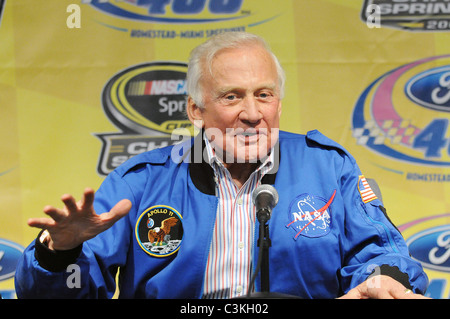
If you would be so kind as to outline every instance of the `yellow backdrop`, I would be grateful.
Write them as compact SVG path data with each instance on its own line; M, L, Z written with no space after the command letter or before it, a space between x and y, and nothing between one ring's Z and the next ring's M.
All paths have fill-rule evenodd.
M408 243L412 256L422 262L430 279L427 296L449 299L450 261L450 202L450 155L448 125L450 106L450 20L445 14L450 12L448 1L328 0L202 0L196 1L100 0L3 0L0 30L0 133L1 139L0 178L0 292L4 298L14 298L13 269L21 250L35 238L37 231L25 225L28 218L43 215L42 208L48 204L60 206L60 196L66 192L78 197L86 186L97 188L107 173L129 157L155 147L172 143L169 131L188 125L182 117L184 90L183 79L190 50L215 33L234 30L244 30L264 36L280 60L287 73L286 97L283 102L281 129L301 133L315 128L346 147L356 158L365 176L376 179L381 189L383 201L393 222L399 227ZM154 107L150 110L144 108L149 103Z

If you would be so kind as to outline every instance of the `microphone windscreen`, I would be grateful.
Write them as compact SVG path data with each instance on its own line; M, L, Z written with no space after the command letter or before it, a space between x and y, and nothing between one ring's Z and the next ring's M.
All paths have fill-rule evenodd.
M278 193L274 187L268 184L264 184L259 186L255 189L255 190L252 195L252 199L255 206L257 206L257 210L262 207L258 207L260 203L260 202L259 198L264 197L270 198L272 202L265 204L270 206L269 208L270 210L277 205L279 197L278 198Z

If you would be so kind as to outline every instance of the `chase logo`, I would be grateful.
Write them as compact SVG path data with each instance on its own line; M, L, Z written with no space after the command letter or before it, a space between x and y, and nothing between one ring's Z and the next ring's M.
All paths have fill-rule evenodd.
M241 9L244 0L125 0L121 1L105 0L84 0L83 3L89 4L96 9L104 13L121 18L143 22L160 23L208 23L225 21L238 19L246 16L244 15L236 15ZM193 15L197 15L201 13L206 14L206 17L193 17Z
M382 75L368 86L360 96L356 103L352 117L353 135L359 145L364 146L380 155L404 162L421 165L431 165L437 167L443 167L450 166L450 147L449 143L450 135L448 128L450 113L450 55L444 55L424 59L401 66Z
M4 239L0 239L0 281L6 280L13 277L15 273L16 266L21 255L23 251L23 247L13 242Z
M429 269L446 272L450 272L450 225L444 225L422 231L411 237L406 241L412 257L417 260L420 261L423 266Z

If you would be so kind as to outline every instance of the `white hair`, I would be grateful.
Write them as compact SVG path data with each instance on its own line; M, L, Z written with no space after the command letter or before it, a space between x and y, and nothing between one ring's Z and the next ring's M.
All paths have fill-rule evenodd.
M261 45L272 57L275 64L278 76L278 82L280 99L284 97L285 74L277 57L274 55L269 46L264 39L256 35L245 32L223 32L211 38L207 41L193 49L190 56L188 67L186 82L187 93L199 107L203 107L203 89L201 85L201 80L204 70L211 70L212 59L222 50L232 48L239 48L251 44Z

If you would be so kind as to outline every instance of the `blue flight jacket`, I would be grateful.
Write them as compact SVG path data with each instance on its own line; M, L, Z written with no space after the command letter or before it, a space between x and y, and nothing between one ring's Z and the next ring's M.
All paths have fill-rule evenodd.
M186 142L137 155L109 174L96 194L94 206L97 213L107 212L120 200L126 198L132 202L132 210L109 229L70 251L52 252L36 239L27 247L17 267L15 279L17 297L22 298L112 298L116 288L116 273L119 268L118 284L121 298L202 298L204 277L215 222L218 199L215 194L215 184L211 167L201 160L202 156L197 147L202 139L196 138ZM279 202L273 210L269 224L270 240L270 291L308 298L334 298L340 296L367 279L372 273L392 276L417 293L424 293L429 280L419 263L410 258L404 239L387 217L379 199L370 199L371 192L364 184L364 179L353 157L338 144L315 130L302 135L280 131L278 148L279 160L277 170L265 176L262 183L272 183L279 193ZM153 220L145 217L149 207L168 207L177 212L182 225L181 244L169 254L156 255L149 253L138 233L138 227L152 227ZM258 251L256 243L259 226L256 221L254 259L256 265ZM260 290L260 279L256 283L256 290ZM68 268L72 264L79 266Z

